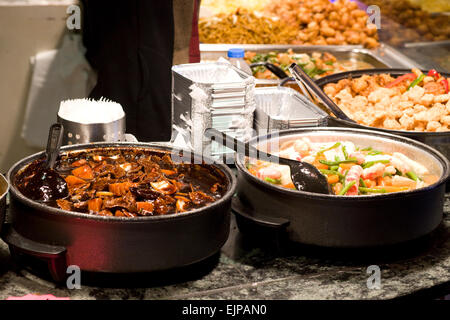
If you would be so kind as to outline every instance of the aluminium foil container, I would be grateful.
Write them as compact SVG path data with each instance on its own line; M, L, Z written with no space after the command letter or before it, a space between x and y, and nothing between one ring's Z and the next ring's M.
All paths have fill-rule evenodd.
M297 91L288 87L263 87L255 89L255 97L256 105L254 125L255 129L259 134L263 134L279 130L283 130L307 127L316 127L327 126L328 122L328 114L316 106L309 100Z
M228 63L218 62L215 63L200 63L179 65L172 67L172 77L173 81L172 88L172 141L179 146L183 146L200 153L215 157L232 152L209 141L203 137L204 131L209 128L215 128L243 141L252 137L253 121L253 116L255 108L255 100L254 96L255 78Z

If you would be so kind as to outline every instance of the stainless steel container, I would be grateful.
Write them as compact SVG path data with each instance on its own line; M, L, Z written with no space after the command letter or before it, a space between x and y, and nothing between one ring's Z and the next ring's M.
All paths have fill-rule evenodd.
M327 126L328 120L328 114L324 111L318 108L309 100L302 95L297 91L293 89L285 87L262 87L255 89L255 97L256 105L254 127L258 134L268 133L277 130L282 130L299 128L304 127L310 127Z
M310 54L314 52L328 52L334 55L340 61L346 61L363 62L368 64L375 68L411 68L415 67L419 68L423 67L397 50L390 46L383 44L378 48L372 50L363 48L362 46L354 46L350 45L342 46L314 46L292 45L248 45L226 44L200 44L201 60L207 62L215 61L221 57L226 57L228 49L233 48L241 48L247 51L253 51L259 53L266 53L272 51L284 52L291 48L295 53L303 53ZM256 86L275 86L279 84L281 80L276 80L256 79Z
M114 142L125 141L125 133L126 127L125 116L115 121L107 123L102 123L84 124L67 120L58 116L56 120L64 126L64 132L62 144L64 145L81 144L93 142Z

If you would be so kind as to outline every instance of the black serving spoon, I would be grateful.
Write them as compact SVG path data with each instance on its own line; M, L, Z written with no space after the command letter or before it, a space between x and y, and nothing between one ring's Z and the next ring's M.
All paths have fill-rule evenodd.
M250 64L250 68L253 68L259 66L263 66L273 73L275 75L280 79L284 79L289 77L285 72L284 70L274 64L267 62L258 62Z
M212 128L205 130L205 136L216 141L224 146L231 148L238 153L242 155L270 162L288 166L290 167L291 179L297 190L302 191L306 191L316 193L327 194L331 193L327 178L314 166L308 163L294 160L287 159L268 154L255 148L248 143L244 143L217 130Z
M337 118L351 122L356 122L348 117L320 87L315 83L313 79L309 77L305 71L295 63L293 63L288 67L294 79L302 91L304 91L303 85L305 85L324 105L330 109Z
M24 195L33 200L46 203L59 199L66 198L69 194L66 181L53 169L58 156L62 140L63 130L63 126L58 123L50 127L46 151L46 159L37 169L36 173L32 176L23 190Z

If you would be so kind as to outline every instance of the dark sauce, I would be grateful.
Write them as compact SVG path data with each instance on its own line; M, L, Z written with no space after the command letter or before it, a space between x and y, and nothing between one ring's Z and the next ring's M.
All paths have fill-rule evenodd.
M69 191L67 187L67 183L59 173L52 169L45 168L44 161L40 160L28 167L26 171L21 175L23 180L20 180L19 185L21 186L20 191L27 197L33 200L40 202L50 203L55 204L56 200L65 198L69 195Z

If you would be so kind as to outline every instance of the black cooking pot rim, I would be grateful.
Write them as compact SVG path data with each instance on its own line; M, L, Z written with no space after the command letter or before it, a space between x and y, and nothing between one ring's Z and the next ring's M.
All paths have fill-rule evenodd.
M319 131L330 132L337 131L345 133L352 133L366 135L378 136L392 140L411 144L429 153L440 162L443 168L442 177L435 183L426 187L409 191L405 191L393 193L370 195L346 196L320 194L309 192L289 189L269 183L250 174L242 162L242 156L236 157L236 165L239 171L243 172L245 176L253 182L277 192L292 196L309 196L307 197L326 200L355 201L370 201L376 199L385 199L401 197L406 197L429 191L440 185L445 183L450 178L450 162L443 154L431 147L415 140L401 136L391 134L374 130L367 130L350 128L328 127L321 128L316 127L312 128L303 128L287 130L282 130L276 133L281 137L284 135L310 132L313 133ZM271 134L251 138L250 143L257 141L260 142L270 140Z
M378 68L373 69L365 69L342 72L343 73L332 74L319 79L315 81L317 85L323 89L324 86L330 83L334 83L340 80L348 78L350 76L357 78L361 76L366 75L380 74L387 73L397 75L401 75L412 72L411 69L400 69ZM401 135L405 136L421 136L428 137L426 136L441 137L450 137L450 131L444 132L420 132L404 130L394 130L390 129L378 128L368 126L357 123L353 123L348 121L336 118L330 116L333 120L341 123L351 127L355 127L370 130L375 130L388 133ZM440 74L450 79L450 73L440 72ZM429 71L424 70L420 70L425 74Z
M26 197L16 188L12 182L12 176L18 172L22 168L30 162L43 156L46 151L41 151L20 160L11 167L7 174L7 180L9 183L9 190L12 195L27 205L40 211L61 216L109 222L144 222L186 218L193 215L202 214L207 209L213 209L219 206L224 202L230 200L236 190L237 180L235 176L230 169L224 164L214 162L212 165L219 169L226 175L228 182L228 189L222 198L206 206L185 212L156 216L134 217L133 218L123 217L91 215L88 214L64 210L48 206L31 200ZM94 143L71 145L61 147L61 151L69 151L74 152L103 147L106 148L128 148L133 147L153 150L158 151L187 151L161 143L153 142L149 143L141 142L96 142ZM208 160L208 164L213 162L213 160L203 157ZM201 158L202 157L194 153L194 156Z
M418 137L423 136L424 138L429 137L450 137L450 131L442 132L423 132L415 131L397 130L380 128L372 127L364 125L333 117L334 116L328 116L328 119L332 119L332 120L347 126L351 128L360 128L364 130L373 130L386 133L388 134L399 135L406 137Z

